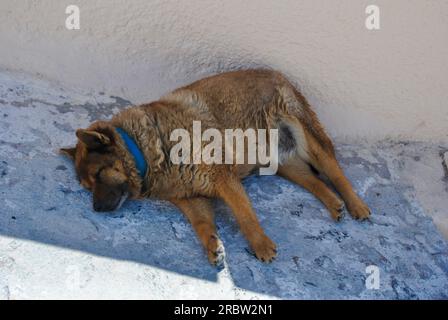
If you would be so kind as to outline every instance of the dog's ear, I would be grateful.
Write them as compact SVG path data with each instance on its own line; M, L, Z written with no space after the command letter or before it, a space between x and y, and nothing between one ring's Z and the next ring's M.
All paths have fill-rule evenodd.
M81 141L90 149L94 149L109 145L111 144L111 140L106 134L91 130L83 129L79 129L76 131L76 135L80 141Z
M72 147L74 148L62 148L60 149L60 153L66 155L72 159L73 160L75 159L76 149L76 147Z

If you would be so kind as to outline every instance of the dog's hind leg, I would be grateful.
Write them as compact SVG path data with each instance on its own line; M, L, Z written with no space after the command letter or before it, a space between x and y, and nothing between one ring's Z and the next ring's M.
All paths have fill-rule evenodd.
M321 173L327 176L338 192L342 197L350 213L354 218L365 219L369 217L370 211L366 204L360 199L353 189L349 181L345 176L336 159L332 142L325 132L316 115L304 97L295 88L290 85L285 85L278 89L277 109L282 110L282 115L279 127L280 131L279 148L280 159L288 161L291 156L297 155L305 162L311 165ZM324 190L321 184L312 179L312 186L320 185L319 190ZM305 180L307 184L310 184L309 180Z
M311 164L311 165L328 178L338 192L342 197L350 214L356 219L367 219L370 215L370 210L367 205L363 202L353 189L351 184L344 174L336 158L333 150L327 148L318 142L318 140L310 134L306 133L308 148L308 160Z
M313 173L308 164L297 156L291 158L284 164L279 166L278 173L281 176L301 186L311 193L325 205L329 211L331 216L334 220L338 221L343 217L344 209L344 202L321 180Z
M224 259L224 252L222 244L216 233L213 210L210 199L201 197L195 197L197 198L179 199L172 199L171 202L177 206L185 215L192 225L205 249L207 250L208 259L212 265L220 265Z

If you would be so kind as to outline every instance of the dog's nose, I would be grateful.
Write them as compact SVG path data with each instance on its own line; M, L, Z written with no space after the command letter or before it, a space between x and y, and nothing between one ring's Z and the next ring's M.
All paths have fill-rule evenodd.
M103 204L98 202L94 202L93 206L94 210L98 212L110 211L113 209L110 206L106 205Z
M97 203L93 203L93 206L94 210L98 212L101 211L102 206L100 205L102 204Z

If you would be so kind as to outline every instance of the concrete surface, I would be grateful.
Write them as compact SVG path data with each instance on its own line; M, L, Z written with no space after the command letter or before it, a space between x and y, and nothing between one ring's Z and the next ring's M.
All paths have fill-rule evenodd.
M81 188L75 177L71 161L57 154L57 148L75 143L74 129L87 126L91 121L109 116L130 102L100 93L88 94L71 90L37 78L3 71L0 75L0 299L42 298L209 298L214 299L257 298L412 299L448 298L448 246L427 213L433 216L440 230L447 234L447 206L448 170L442 159L448 145L403 141L337 143L338 155L345 170L359 192L371 207L374 214L370 222L360 223L347 217L339 224L333 222L321 204L304 190L277 177L251 177L244 182L263 226L279 247L279 258L270 265L261 264L249 253L245 242L227 208L222 203L216 202L219 233L224 243L227 257L224 268L217 269L210 266L189 224L173 206L161 201L128 201L119 212L111 216L93 212L89 193ZM380 268L380 290L366 289L366 268L370 264Z
M219 71L258 66L268 66L282 71L299 84L334 137L363 137L379 139L400 136L404 139L430 139L434 141L448 141L446 126L448 119L448 45L448 1L399 0L347 0L339 1L317 0L187 0L95 0L23 0L19 1L3 0L0 4L0 67L38 74L84 89L122 97L137 103L155 99L173 88ZM376 4L380 9L381 30L369 31L365 26L366 6ZM66 6L77 4L80 9L80 30L66 30Z

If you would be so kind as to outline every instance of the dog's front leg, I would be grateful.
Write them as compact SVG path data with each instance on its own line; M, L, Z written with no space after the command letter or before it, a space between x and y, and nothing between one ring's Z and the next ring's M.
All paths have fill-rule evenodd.
M209 260L212 265L218 265L222 263L224 258L224 252L222 244L216 233L216 228L215 226L213 209L209 199L201 197L195 197L197 198L179 199L172 199L171 202L177 206L189 220L206 250Z
M271 262L275 257L277 252L275 243L266 235L261 227L247 195L239 179L229 174L216 183L216 191L218 196L223 199L232 210L240 227L242 232L249 242L257 258L264 262Z

